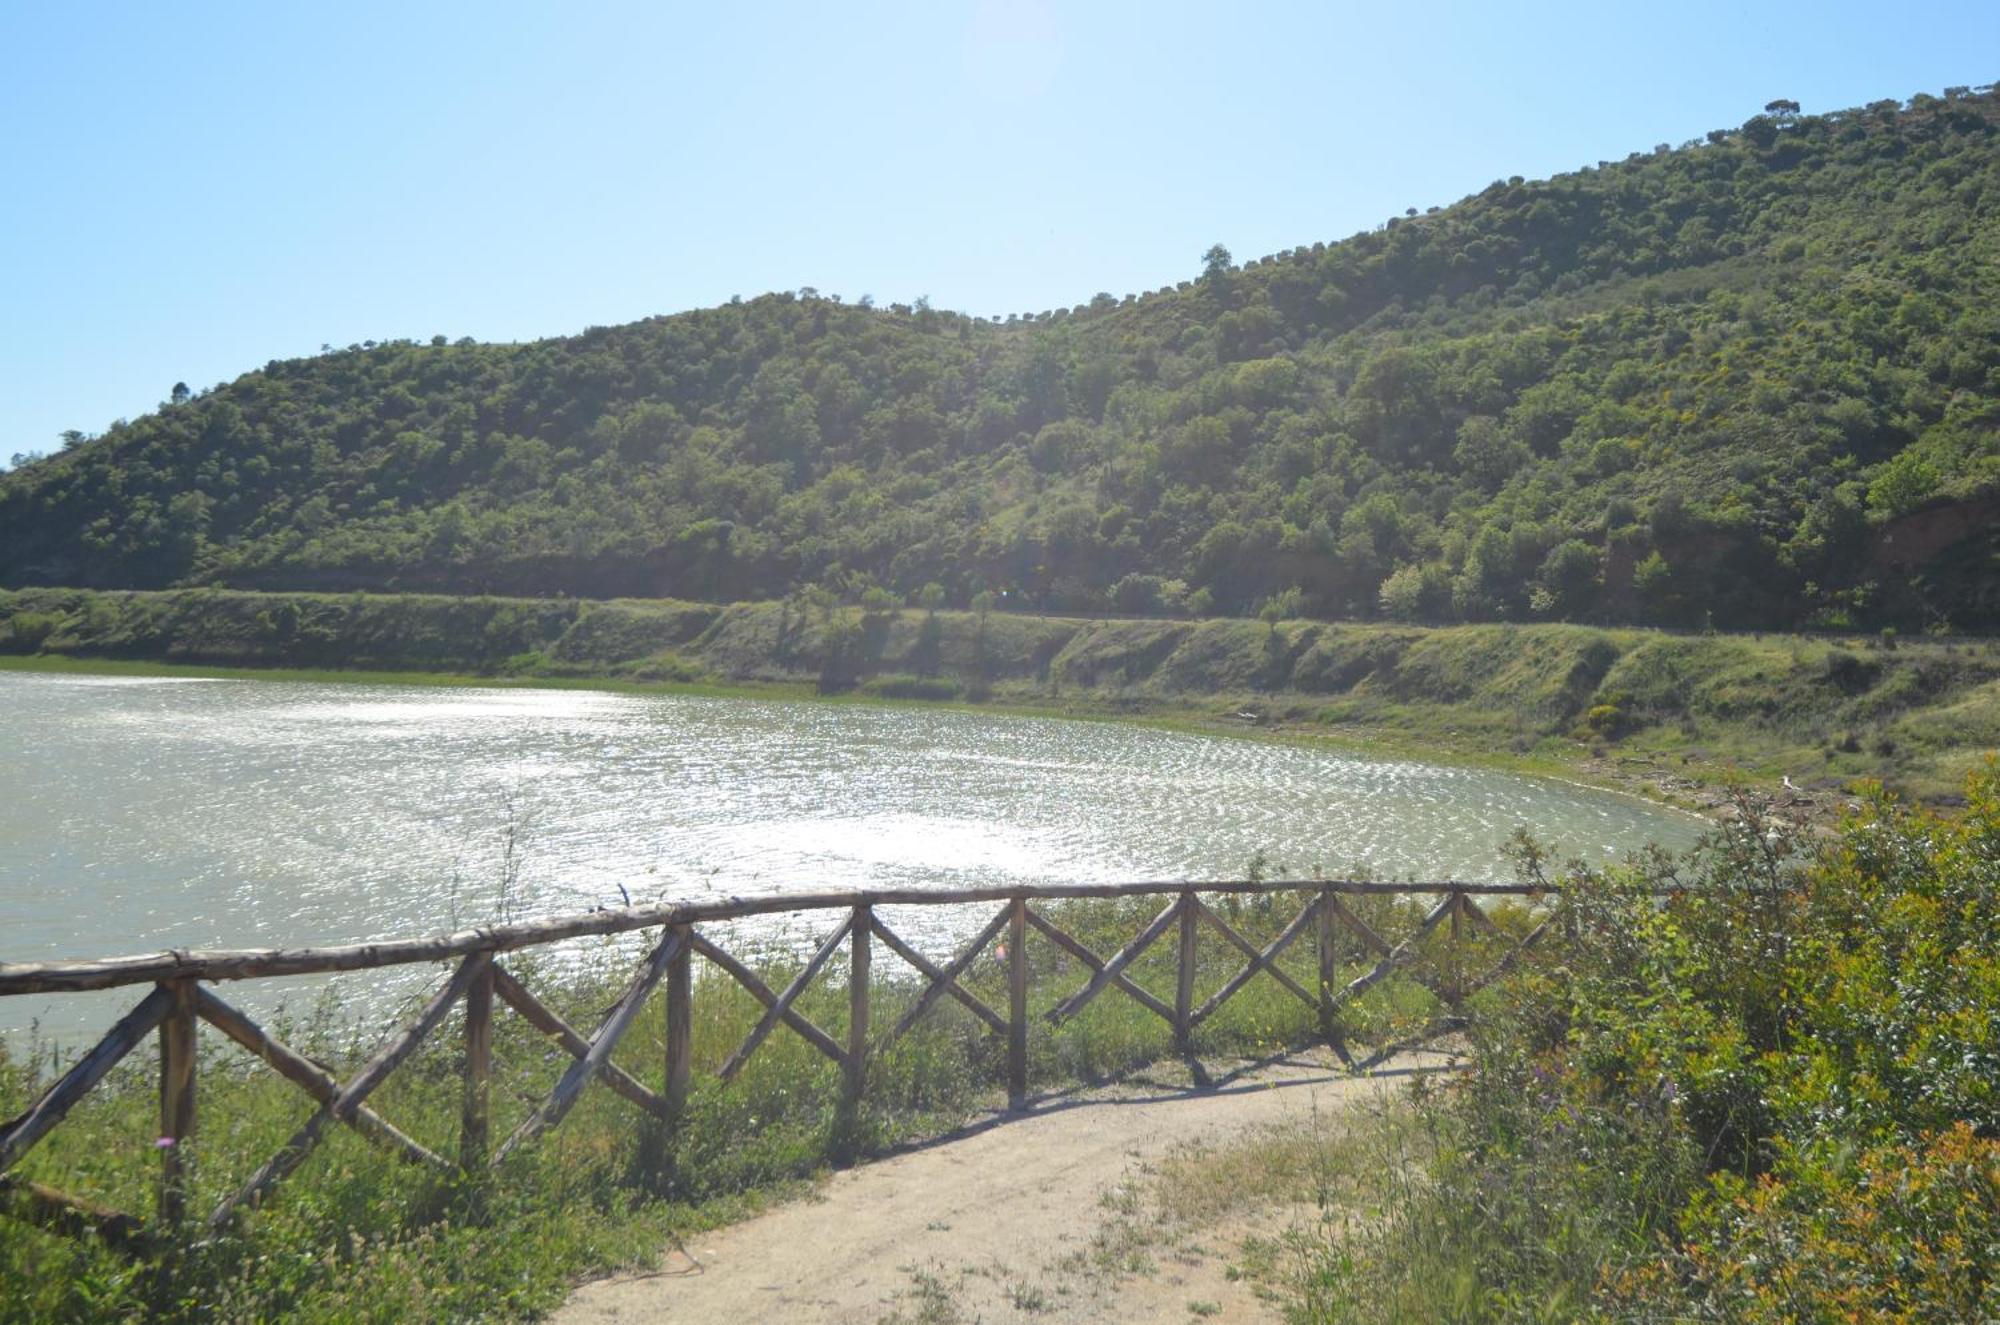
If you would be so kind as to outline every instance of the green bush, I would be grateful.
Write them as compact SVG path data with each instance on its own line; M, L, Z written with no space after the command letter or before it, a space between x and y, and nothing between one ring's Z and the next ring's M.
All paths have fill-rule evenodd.
M1460 1087L1425 1108L1436 1150L1379 1218L1308 1255L1295 1292L1301 1321L1928 1321L1993 1319L2000 1302L2000 924L2000 768L1990 762L1967 782L1967 809L1955 819L1907 809L1877 795L1829 841L1799 841L1752 803L1694 854L1569 875L1556 915L1570 938L1522 971L1473 1027L1478 1068Z
M4 631L0 631L0 652L30 654L38 652L60 626L61 618L51 613L23 612L13 616L4 623Z

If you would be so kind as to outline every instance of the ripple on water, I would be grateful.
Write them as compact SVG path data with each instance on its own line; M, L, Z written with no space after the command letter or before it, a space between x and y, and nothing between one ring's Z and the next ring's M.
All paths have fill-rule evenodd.
M433 932L497 917L552 914L633 900L844 887L910 887L1234 876L1260 851L1274 869L1414 878L1503 877L1502 841L1523 826L1563 853L1611 857L1651 841L1686 846L1699 822L1634 800L1543 779L1130 726L913 708L511 689L437 689L293 682L0 674L9 737L0 747L0 960L98 955L163 947L329 943ZM900 918L897 927L934 950L985 918L932 908ZM21 1025L34 1010L0 1007L0 1028Z

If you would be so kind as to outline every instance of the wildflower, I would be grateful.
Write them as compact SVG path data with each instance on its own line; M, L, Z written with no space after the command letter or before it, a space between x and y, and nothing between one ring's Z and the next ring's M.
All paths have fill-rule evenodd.
M155 1142L155 1147L162 1150L173 1148L176 1144L176 1138L172 1136L159 1136Z

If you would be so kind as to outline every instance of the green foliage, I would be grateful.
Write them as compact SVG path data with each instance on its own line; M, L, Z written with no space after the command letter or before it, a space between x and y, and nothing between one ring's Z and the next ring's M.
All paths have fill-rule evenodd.
M1901 516L1917 508L1937 490L1941 482L1939 471L1914 449L1902 453L1880 468L1868 486L1868 502L1870 509L1890 517Z
M798 291L521 346L385 342L264 367L0 477L0 584L189 585L771 601L822 584L877 611L936 585L951 605L991 592L1003 608L1241 615L1295 587L1306 615L1481 621L1552 618L1720 628L2000 626L2000 411L2000 275L1990 199L2000 193L2000 100L1961 92L1821 116L1773 113L1697 142L1540 181L1504 180L1440 211L1239 265L1217 244L1196 282L1001 323L924 308L873 309Z
M1753 802L1688 859L1654 857L1604 872L1574 868L1555 917L1571 941L1524 973L1477 1024L1478 1071L1426 1114L1437 1145L1424 1179L1408 1184L1368 1233L1320 1250L1299 1285L1303 1320L1575 1320L1896 1321L1989 1319L2000 1301L2000 927L2000 767L1991 762L1968 780L1963 815L1913 813L1878 795L1830 841L1799 841ZM1524 866L1536 878L1547 862L1530 852Z
M4 633L0 633L0 651L29 654L39 651L60 625L61 619L57 614L42 612L21 612L6 619Z

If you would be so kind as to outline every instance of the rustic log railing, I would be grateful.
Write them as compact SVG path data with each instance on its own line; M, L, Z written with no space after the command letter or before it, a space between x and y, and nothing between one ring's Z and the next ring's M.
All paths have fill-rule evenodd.
M91 1230L122 1246L144 1246L151 1232L180 1229L190 1221L187 1146L197 1127L197 1022L205 1022L310 1096L318 1108L243 1184L203 1216L209 1231L221 1230L269 1197L338 1124L410 1160L445 1173L489 1169L564 1120L588 1084L599 1080L670 1132L682 1122L692 1077L693 959L698 956L742 987L763 1007L762 1017L716 1072L728 1082L782 1023L840 1068L844 1105L860 1103L871 1057L915 1027L944 998L956 1001L1006 1044L1009 1108L1027 1104L1030 1030L1027 936L1031 930L1086 970L1085 982L1039 1019L1058 1026L1113 988L1168 1023L1177 1052L1193 1053L1195 1031L1257 976L1266 975L1317 1014L1319 1031L1344 1064L1360 1071L1463 1027L1465 1001L1513 968L1550 927L1548 919L1518 938L1503 932L1474 898L1534 896L1552 889L1489 883L1393 883L1312 880L1155 883L803 893L643 906L480 928L440 937L322 948L166 952L101 960L0 963L0 997L151 985L145 996L17 1117L0 1126L0 1210L68 1230ZM17 1163L129 1053L158 1032L161 1163L153 1223L14 1175ZM456 959L452 973L415 1016L345 1082L280 1040L211 987L220 982L380 968ZM499 962L500 955L582 936L658 931L630 984L587 1036L546 1006ZM464 1100L455 1159L433 1152L369 1108L368 1099L462 1003ZM558 1044L571 1060L548 1095L496 1146L491 1143L492 1026L496 1000ZM696 927L760 915L819 912L840 918L781 992ZM1419 981L1443 1009L1415 1032L1358 1056L1343 1031L1341 1012L1371 988L1400 971ZM1163 908L1119 951L1103 957L1033 906L1038 901L1162 896ZM1001 908L944 964L931 960L882 922L879 907L996 903ZM876 939L923 978L923 992L885 1035L872 1035L869 992ZM611 1058L654 990L665 985L665 1063L657 1091ZM1206 899L1241 894L1303 894L1301 910L1260 948ZM798 1003L845 946L849 1017L844 1043L806 1017ZM1441 975L1415 970L1425 940L1447 922L1450 952L1464 952L1463 927L1500 944L1504 955L1470 981L1456 955ZM1411 932L1392 945L1345 900L1365 896L1434 898ZM1199 934L1205 925L1247 963L1202 1002L1195 1002ZM1004 933L1008 999L1004 1014L966 987L965 975ZM1173 1002L1154 995L1127 973L1169 931L1176 933ZM1282 969L1277 960L1310 931L1318 945L1316 990ZM1340 982L1342 935L1374 964Z

